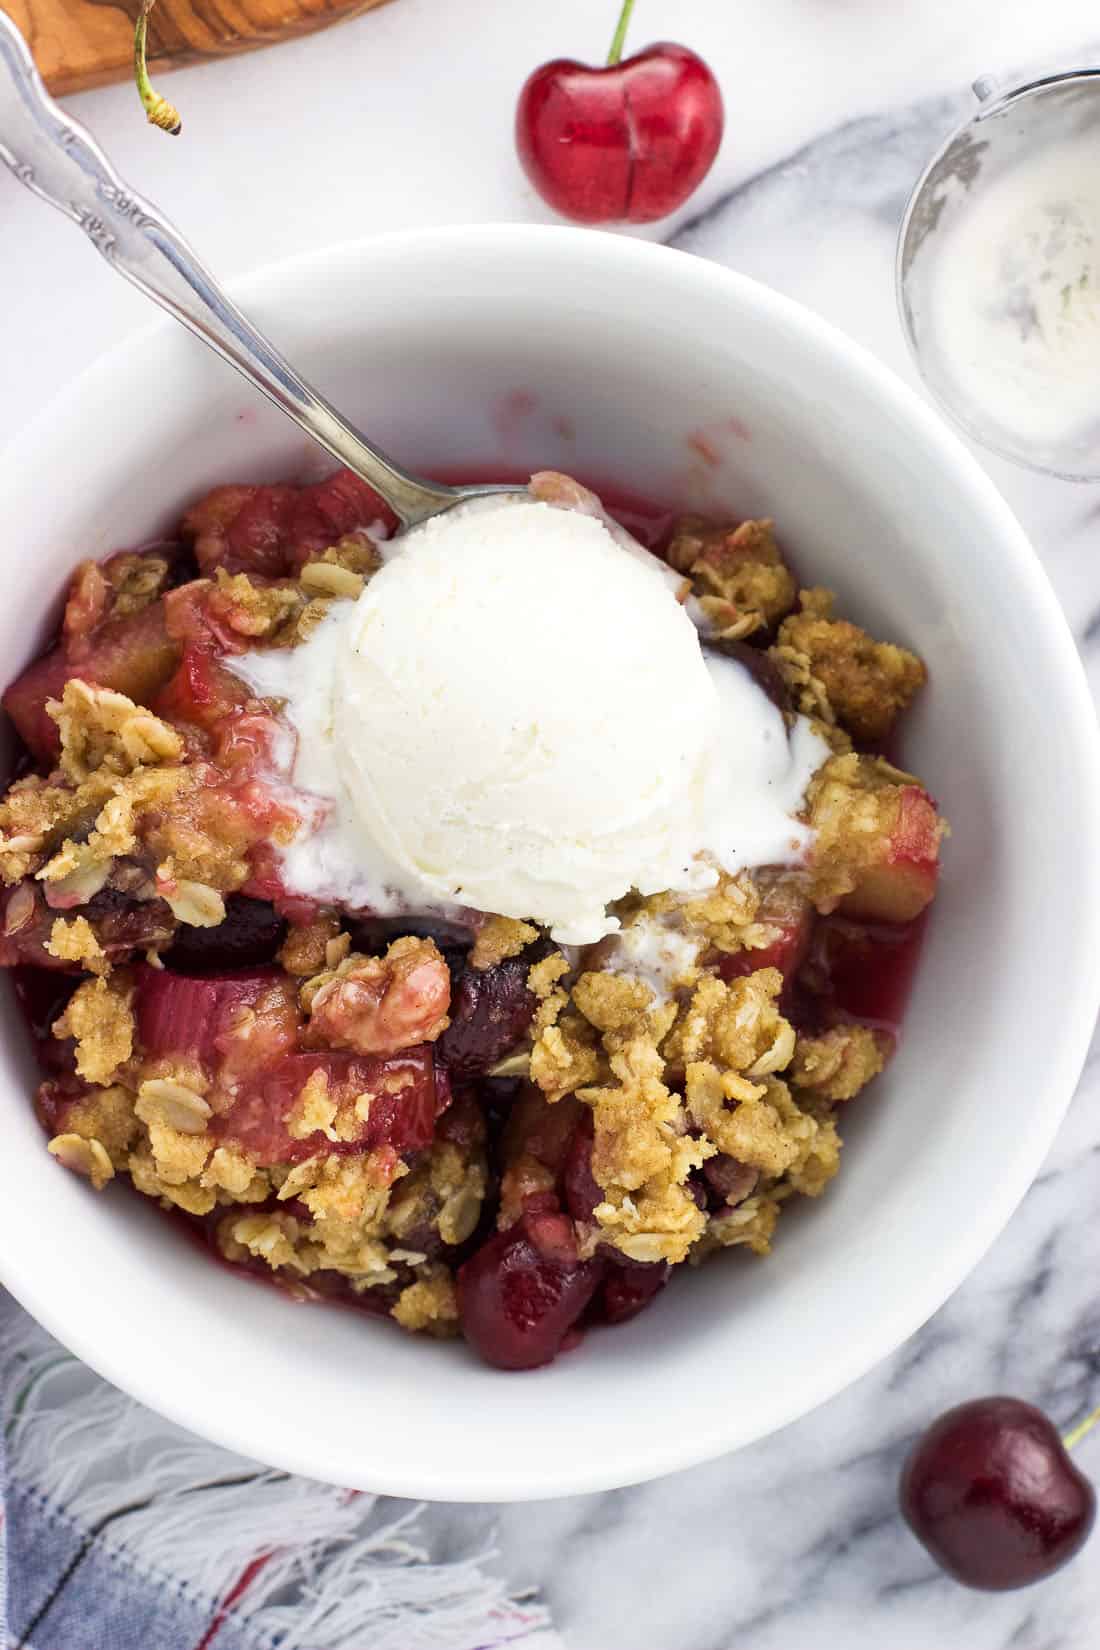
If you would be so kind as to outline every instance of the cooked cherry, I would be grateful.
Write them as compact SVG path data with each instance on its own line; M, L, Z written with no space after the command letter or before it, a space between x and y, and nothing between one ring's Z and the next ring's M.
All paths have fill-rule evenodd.
M670 1268L667 1262L628 1265L610 1265L597 1304L597 1316L610 1325L617 1325L630 1320L651 1304L668 1280Z
M759 1170L742 1163L728 1154L720 1153L705 1162L702 1167L702 1173L713 1196L708 1198L708 1207L715 1208L732 1207L746 1199L755 1189L759 1176Z
M6 932L0 932L0 967L28 966L48 970L72 971L73 965L46 950L59 909L64 909L67 916L78 914L89 920L99 944L111 963L125 960L133 952L160 947L171 939L177 925L165 901L158 899L141 901L106 887L85 904L71 907L50 907L42 895L42 885L29 878L0 893L0 912Z
M592 1171L593 1122L591 1112L586 1108L574 1131L565 1160L562 1185L565 1203L574 1220L590 1222L597 1205L605 1201L605 1193L596 1180Z
M11 977L17 1000L35 1043L57 1041L51 1037L53 1022L63 1014L68 1001L80 983L79 977L30 966L17 966L12 969Z
M491 1237L458 1271L458 1298L463 1331L468 1341L487 1362L501 1369L527 1369L550 1363L586 1308L599 1283L603 1269L600 1262L577 1260L569 1221L557 1214L527 1215L510 1228Z
M502 1161L507 1165L526 1155L535 1158L558 1181L563 1172L578 1124L583 1119L586 1108L575 1095L568 1095L551 1104L535 1085L524 1082L512 1102L501 1144Z
M521 1077L481 1078L477 1085L477 1092L486 1122L488 1140L495 1151L498 1146L502 1135L509 1123L516 1105L524 1093L527 1085Z
M119 960L133 952L159 948L172 938L178 926L167 903L163 899L137 900L127 893L107 887L95 895L82 910L94 929L99 944L113 962Z
M226 915L222 923L210 928L180 925L170 949L162 957L167 967L195 974L259 966L273 961L286 936L286 924L270 903L233 894L225 900Z
M378 495L349 470L339 470L322 482L302 487L235 485L218 487L198 501L183 518L182 530L186 543L193 547L201 570L208 578L219 567L230 573L245 572L271 577L286 576L349 532L378 520L391 532L397 520Z
M484 1146L487 1135L486 1118L476 1090L465 1086L453 1091L446 1069L440 1062L435 1062L433 1068L436 1091L436 1101L439 1118L437 1137L466 1148Z
M710 1209L718 1207L718 1195L709 1187L702 1174L701 1170L692 1170L685 1183L685 1188L692 1197L697 1206L701 1211L706 1212Z
M472 928L461 922L416 915L388 917L370 915L350 919L346 924L354 950L370 954L383 954L394 939L407 935L434 940L446 960L454 978L460 974L474 937Z
M526 984L531 965L538 960L539 950L531 946L526 952L484 969L466 968L459 979L450 1008L451 1023L438 1043L444 1060L458 1078L470 1078L485 1073L524 1037L536 1010L536 1000Z
M963 1584L985 1590L1004 1590L1026 1586L1057 1570L1080 1550L1092 1529L1096 1498L1091 1484L1074 1465L1054 1425L1034 1406L1010 1397L989 1397L963 1404L941 1416L916 1443L905 1464L900 1484L901 1510L914 1533L941 1566Z

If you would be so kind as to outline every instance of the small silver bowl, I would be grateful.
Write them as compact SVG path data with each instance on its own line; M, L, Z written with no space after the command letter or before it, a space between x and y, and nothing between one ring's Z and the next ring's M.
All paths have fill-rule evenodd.
M967 435L1010 460L1065 479L1100 479L1100 69L1081 69L1040 78L1000 94L988 78L973 83L982 108L948 139L919 178L900 227L896 266L897 295L903 330L918 370L941 408ZM1095 208L1053 182L1043 204L1017 218L1001 210L1013 183L1025 191L1046 156L1050 181L1059 179L1060 144L1095 146ZM1003 220L1003 237L983 233ZM987 267L980 267L983 247L991 252ZM1096 412L1090 409L1094 381Z

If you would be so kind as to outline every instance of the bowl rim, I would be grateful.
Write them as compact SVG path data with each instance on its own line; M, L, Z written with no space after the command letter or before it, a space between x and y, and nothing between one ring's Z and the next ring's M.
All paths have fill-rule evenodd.
M793 1395L778 1381L758 1415L747 1423L737 1414L698 1415L692 1429L662 1429L627 1471L620 1460L565 1460L534 1483L488 1451L482 1468L455 1481L439 1465L372 1471L370 1488L377 1493L457 1501L525 1500L606 1490L696 1465L755 1441L803 1417L872 1369L926 1322L985 1254L1029 1188L1068 1108L1089 1047L1100 999L1100 946L1089 946L1086 935L1100 927L1100 858L1084 855L1076 903L1083 915L1066 971L1066 1002L1054 1053L1044 1073L1044 1103L1033 1110L1029 1129L1021 1129L988 1196L975 1200L973 1219L930 1263L921 1286L816 1363ZM796 335L859 379L867 393L898 416L986 523L1036 624L1048 635L1060 696L1059 710L1079 760L1077 826L1086 842L1100 835L1100 737L1082 663L1062 609L1022 528L977 460L929 405L873 354L816 313L763 284L711 261L651 242L557 226L489 223L389 232L316 249L254 270L230 283L230 292L245 307L278 304L280 283L317 280L334 261L369 258L380 245L390 253L442 257L459 247L487 255L540 242L548 256L602 258L627 279L644 281L647 270L676 267L683 284L702 286ZM0 1254L0 1281L46 1330L106 1379L159 1414L227 1449L315 1479L346 1484L348 1466L326 1445L303 1434L272 1451L260 1405L230 1424L203 1413L203 1402L157 1385L155 1354L135 1368L88 1324L68 1325L62 1304L37 1289L32 1256L11 1250ZM95 361L43 409L0 454L0 496L66 400L77 400L140 360L152 342L175 334L166 319L143 328Z

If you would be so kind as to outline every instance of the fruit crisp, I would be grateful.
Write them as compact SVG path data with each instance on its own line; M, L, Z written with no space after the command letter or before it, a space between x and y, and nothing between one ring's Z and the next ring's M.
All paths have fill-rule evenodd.
M704 644L740 662L789 721L808 716L828 749L805 794L802 821L814 834L803 864L722 876L709 892L633 894L617 903L618 932L584 948L559 946L535 922L470 911L457 923L423 911L395 917L308 900L283 885L278 851L300 827L300 798L270 778L289 736L279 701L255 695L228 665L247 648L292 649L374 576L393 517L364 485L344 471L317 486L220 486L186 513L177 540L81 564L71 580L58 643L11 684L3 701L27 752L0 807L0 964L12 969L43 1066L36 1106L54 1158L101 1189L122 1180L190 1225L225 1264L269 1279L297 1299L338 1299L432 1336L462 1335L490 1364L519 1369L547 1362L589 1325L623 1323L652 1302L674 1267L735 1246L765 1255L789 1199L819 1196L838 1170L844 1109L881 1071L891 1054L946 829L926 788L889 756L899 718L926 679L917 657L835 615L829 592L800 588L768 521L679 520L656 547L678 574Z

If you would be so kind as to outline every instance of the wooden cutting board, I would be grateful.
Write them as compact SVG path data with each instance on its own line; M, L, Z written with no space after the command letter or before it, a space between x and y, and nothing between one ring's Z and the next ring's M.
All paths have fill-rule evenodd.
M150 69L155 80L158 71L290 39L368 10L385 0L158 0L148 23ZM11 16L28 41L47 84L54 93L72 92L121 79L132 74L133 34L138 9L137 0L0 0L0 6Z

